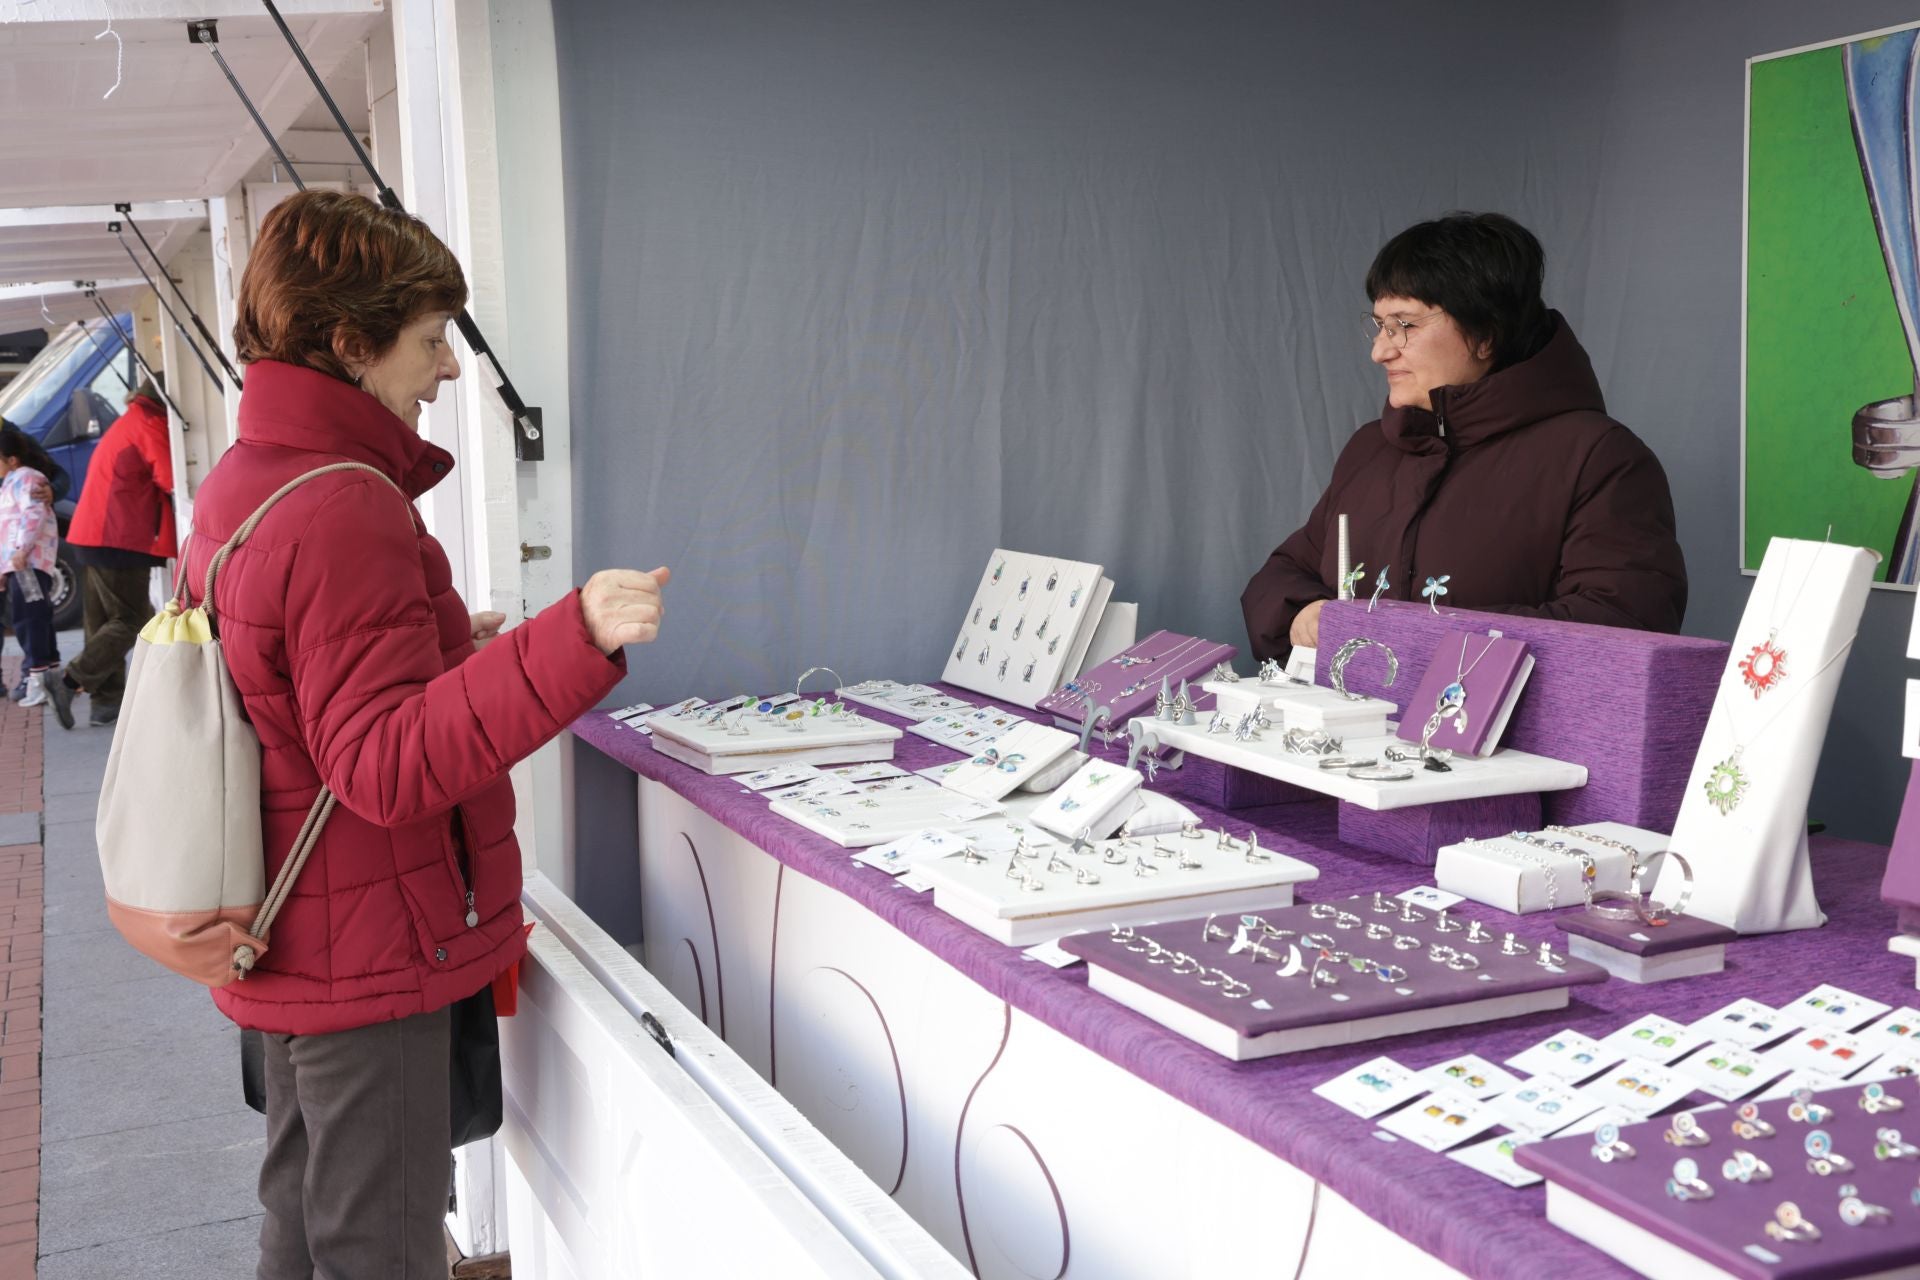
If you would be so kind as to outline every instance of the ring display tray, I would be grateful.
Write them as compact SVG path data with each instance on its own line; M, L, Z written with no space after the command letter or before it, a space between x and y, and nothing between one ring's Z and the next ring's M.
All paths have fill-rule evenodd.
M1269 911L1292 904L1294 884L1318 877L1318 870L1308 863L1275 851L1257 850L1260 861L1249 861L1247 843L1233 839L1223 848L1216 833L1208 831L1195 838L1180 835L1032 846L1033 857L1021 859L1002 851L977 864L955 856L919 864L917 870L933 885L934 905L969 926L1004 943L1023 946L1113 924L1144 923L1211 912ZM1096 884L1077 883L1076 869L1098 876ZM1039 878L1040 890L1026 888L1028 874ZM1198 868L1183 869L1182 859L1198 861ZM1010 863L1022 873L1018 878L1009 875Z
M1914 1130L1920 1092L1909 1079L1885 1083L1885 1091L1905 1104L1900 1112L1871 1114L1860 1107L1861 1085L1825 1091L1812 1097L1832 1113L1815 1125L1792 1120L1788 1098L1758 1103L1759 1118L1775 1127L1774 1136L1740 1139L1730 1131L1737 1118L1731 1109L1702 1113L1698 1124L1710 1135L1708 1144L1682 1150L1662 1137L1671 1121L1660 1119L1620 1128L1619 1139L1635 1149L1635 1157L1603 1163L1592 1155L1593 1135L1552 1139L1520 1147L1515 1161L1547 1179L1547 1220L1654 1280L1740 1277L1744 1280L1825 1280L1832 1277L1912 1275L1920 1264L1920 1214L1912 1200L1915 1159L1878 1159L1875 1152L1879 1129ZM1713 1192L1709 1198L1678 1201L1665 1188L1673 1164L1690 1157ZM1820 1232L1817 1239L1779 1240L1765 1232L1780 1205L1790 1202ZM1829 1135L1832 1152L1847 1158L1854 1167L1822 1176L1808 1168L1807 1137L1818 1129ZM1724 1175L1723 1165L1739 1149L1770 1165L1771 1178L1742 1182ZM1860 1202L1889 1212L1857 1226L1846 1224L1840 1213L1842 1185L1852 1185Z
M738 722L745 734L730 733L725 721L710 726L693 718L657 714L646 717L654 747L660 753L714 776L750 773L776 765L802 763L817 765L860 763L890 760L902 731L855 714L811 716L792 722L743 715ZM790 722L804 726L797 730L786 727Z
M1415 776L1405 781L1370 781L1348 777L1344 771L1318 768L1317 757L1286 752L1279 726L1264 730L1259 740L1239 742L1230 734L1209 734L1204 724L1182 726L1163 721L1149 721L1150 732L1163 745L1325 794L1370 810L1384 811L1466 800L1564 790L1584 786L1588 776L1586 767L1506 748L1483 759L1455 756L1448 772L1427 771L1416 761L1409 765ZM1382 736L1345 740L1343 755L1352 758L1373 758L1385 765L1384 751L1403 744L1390 732Z
M1231 955L1238 920L1219 920L1227 937L1204 938L1204 920L1190 917L1140 934L1250 985L1251 991L1237 998L1227 995L1225 985L1209 986L1104 931L1063 939L1062 948L1088 961L1090 987L1230 1059L1246 1060L1564 1008L1571 986L1604 981L1605 971L1556 952L1557 966L1543 967L1530 943L1514 956L1502 953L1502 933L1490 931L1484 943L1465 942L1471 917L1450 917L1456 929L1440 933L1437 914L1417 907L1403 920L1403 904L1387 897L1385 911L1375 912L1372 896L1359 895L1330 904L1300 905L1262 913L1267 923L1291 936L1256 939L1277 957L1253 961L1250 949ZM1335 985L1311 985L1316 948L1299 942L1304 935L1326 935L1340 952L1375 963L1364 972L1339 957L1321 964L1337 978ZM1459 970L1430 957L1435 943L1472 955L1479 967ZM1344 929L1324 913L1329 905L1360 920ZM1390 982L1378 977L1380 965L1405 969L1406 977ZM1367 938L1369 924L1387 926L1392 936ZM1417 938L1418 947L1395 948L1394 937ZM1298 972L1282 974L1294 962L1290 947L1300 955Z

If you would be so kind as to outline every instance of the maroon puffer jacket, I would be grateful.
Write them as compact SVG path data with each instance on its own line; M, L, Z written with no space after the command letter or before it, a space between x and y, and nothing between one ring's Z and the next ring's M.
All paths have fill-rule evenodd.
M1292 620L1309 602L1336 596L1338 515L1349 515L1351 560L1368 568L1358 594L1366 595L1379 568L1389 568L1390 598L1419 600L1426 576L1451 576L1441 605L1665 632L1678 632L1685 612L1687 580L1667 478L1654 453L1627 428L1609 417L1588 355L1556 311L1554 335L1540 353L1470 384L1433 391L1433 410L1388 407L1382 418L1359 429L1343 449L1326 490L1304 524L1275 550L1242 594L1242 606L1255 659L1290 654Z
M213 603L227 661L262 746L262 805L269 878L278 869L323 781L340 804L272 929L270 948L249 977L213 992L218 1007L242 1027L289 1034L322 1034L432 1010L477 991L522 955L520 859L508 771L611 690L625 670L591 643L576 593L475 653L469 618L440 545L417 526L410 502L374 475L346 471L310 481L279 504L220 572ZM317 371L264 360L249 367L239 413L240 437L213 469L198 494L184 561L196 598L213 554L272 492L296 475L343 459L373 464L413 499L447 477L453 462L363 391Z

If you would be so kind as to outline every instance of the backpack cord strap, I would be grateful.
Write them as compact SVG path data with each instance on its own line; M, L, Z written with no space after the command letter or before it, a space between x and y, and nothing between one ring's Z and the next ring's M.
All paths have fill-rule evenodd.
M252 535L269 511L293 491L308 481L328 474L352 470L364 471L380 478L404 498L404 494L387 474L370 465L354 462L341 462L314 469L290 480L267 498L225 544L221 546L210 564L206 575L201 604L210 620L214 617L214 587L217 574L232 554ZM184 562L183 558L177 599L182 606L186 605ZM407 507L412 515L412 507L410 502Z
M279 872L249 931L250 935L265 942L273 921L289 895L293 884L316 845L321 833L336 804L336 798L330 790L322 788L307 816L288 857ZM243 978L258 959L254 948L244 944L235 948L233 966Z

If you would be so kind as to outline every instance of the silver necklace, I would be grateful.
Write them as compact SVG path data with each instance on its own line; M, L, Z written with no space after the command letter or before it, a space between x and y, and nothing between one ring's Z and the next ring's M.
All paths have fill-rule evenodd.
M1489 636L1480 654L1475 657L1471 665L1467 664L1466 653L1470 635L1463 635L1460 656L1456 664L1456 678L1442 690L1436 701L1436 709L1423 728L1423 747L1430 743L1441 722L1452 716L1456 733L1464 734L1468 725L1466 680L1496 644L1498 638Z

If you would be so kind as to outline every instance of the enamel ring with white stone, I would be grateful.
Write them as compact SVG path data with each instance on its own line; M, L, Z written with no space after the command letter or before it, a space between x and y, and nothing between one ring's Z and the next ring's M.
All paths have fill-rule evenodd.
M1774 1218L1765 1224L1765 1234L1771 1239L1784 1242L1807 1243L1820 1239L1821 1233L1818 1227L1805 1219L1795 1202L1787 1201L1776 1206Z
M1695 1147L1707 1145L1710 1141L1710 1136L1700 1126L1695 1115L1684 1112L1675 1116L1663 1136L1665 1141L1672 1145L1683 1147Z
M1591 1152L1593 1158L1602 1163L1611 1163L1617 1160L1633 1159L1636 1153L1632 1145L1621 1140L1618 1125L1610 1122L1599 1125L1594 1134L1594 1145Z
M1671 1177L1666 1180L1666 1192L1672 1198L1683 1201L1690 1201L1710 1198L1715 1194L1712 1186L1700 1178L1698 1165L1693 1159L1684 1157L1674 1163Z

